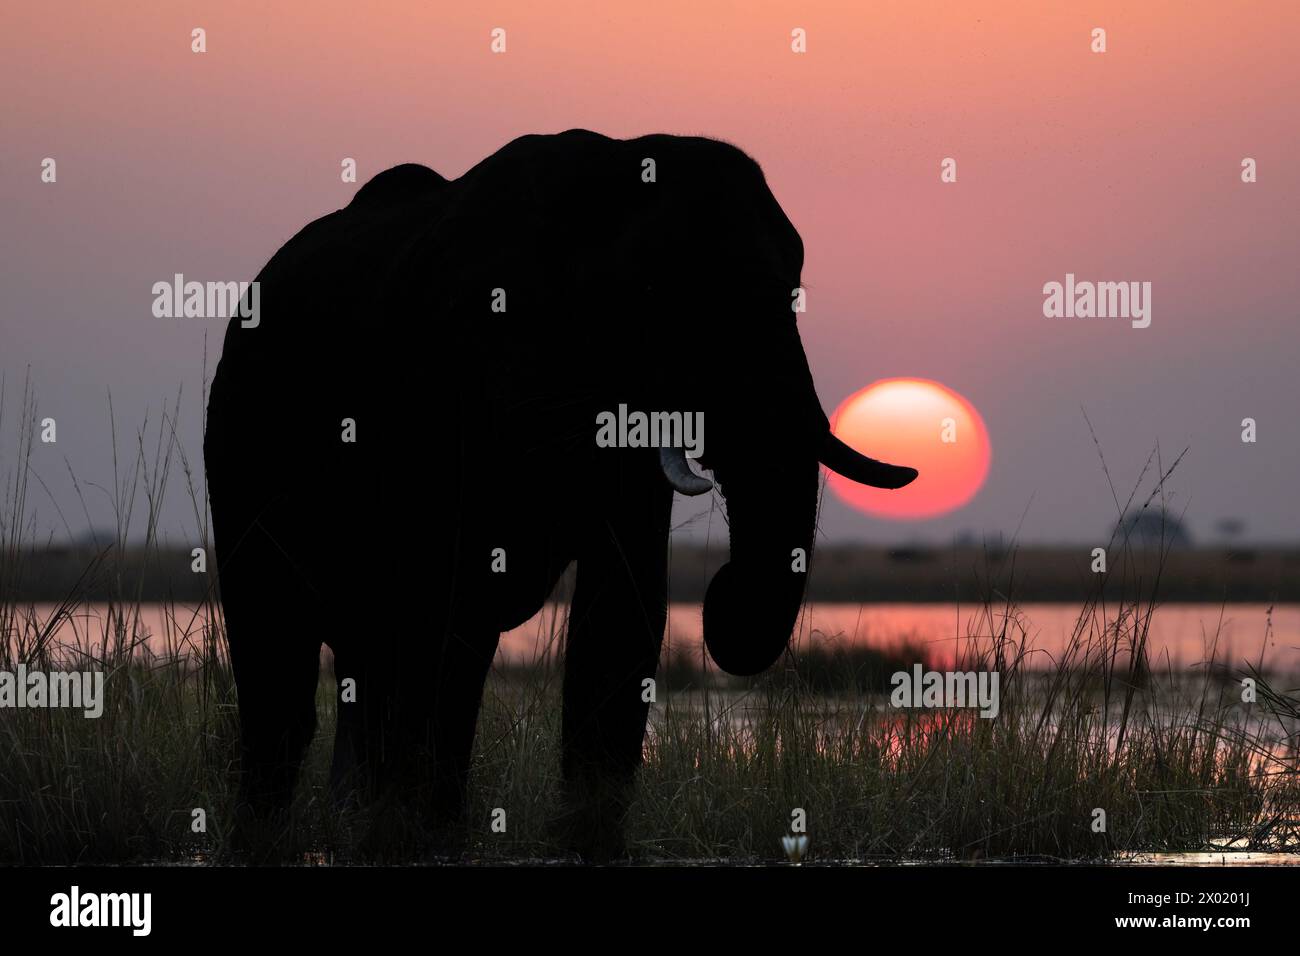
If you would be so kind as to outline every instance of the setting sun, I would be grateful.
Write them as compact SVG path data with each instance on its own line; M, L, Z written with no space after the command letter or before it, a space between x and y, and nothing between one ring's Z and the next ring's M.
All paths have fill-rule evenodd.
M975 496L986 478L991 458L989 437L983 420L970 401L938 382L916 378L899 378L877 381L842 401L832 418L832 430L842 440L864 454L890 463L915 467L920 476L909 486L898 490L884 490L861 485L830 472L829 485L839 497L854 508L874 516L900 520L926 518L948 513L966 504Z

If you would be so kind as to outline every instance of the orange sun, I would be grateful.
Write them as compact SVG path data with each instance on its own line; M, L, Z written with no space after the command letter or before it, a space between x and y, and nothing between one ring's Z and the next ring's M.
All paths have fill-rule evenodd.
M967 399L938 382L916 378L895 378L875 382L844 400L832 418L832 430L839 438L863 454L893 464L917 468L920 477L902 490L886 490L862 486L831 472L829 476L830 487L847 504L873 516L902 520L932 517L955 510L970 501L980 489L988 473L991 455L988 433L981 416Z

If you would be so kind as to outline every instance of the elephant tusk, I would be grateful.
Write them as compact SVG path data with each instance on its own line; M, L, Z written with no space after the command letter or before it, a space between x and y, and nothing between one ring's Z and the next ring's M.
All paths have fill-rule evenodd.
M709 492L714 486L712 481L694 473L688 465L684 448L679 446L673 447L664 446L659 449L659 461L665 477L669 483L676 491L688 496L697 496Z
M884 463L861 454L836 437L828 429L820 454L820 461L833 471L858 483L879 488L896 489L906 486L919 475L916 469Z

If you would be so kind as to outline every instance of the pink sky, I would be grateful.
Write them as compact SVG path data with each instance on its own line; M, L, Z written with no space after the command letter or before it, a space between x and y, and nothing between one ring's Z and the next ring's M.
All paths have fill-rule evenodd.
M985 490L955 515L908 525L880 523L828 501L822 526L831 538L948 538L959 530L1021 532L1027 540L1088 539L1107 527L1115 511L1079 406L1086 408L1124 495L1157 440L1167 459L1192 446L1170 487L1202 540L1220 517L1241 516L1254 537L1294 541L1300 533L1294 488L1300 460L1296 397L1300 109L1295 51L1300 5L1280 2L997 3L769 3L174 3L21 3L0 11L0 76L7 91L0 145L0 200L6 213L1 260L0 366L10 397L30 364L44 413L60 420L60 446L36 464L63 509L80 513L64 475L64 456L84 478L109 479L106 391L131 427L186 383L186 443L196 461L203 334L219 349L221 323L153 318L149 286L178 272L202 279L251 279L276 247L310 219L347 203L356 186L339 182L340 159L357 158L361 181L396 162L420 161L453 178L516 135L582 126L619 137L659 131L719 136L754 155L807 246L805 342L826 410L875 379L910 375L942 381L972 401L987 422L995 454ZM1045 319L1041 287L1070 273L1089 279L1153 283L1153 325L1138 331L1124 321ZM1259 183L1242 184L1239 163L1247 155L1259 161ZM1259 442L1239 441L1241 418L1259 420ZM59 182L40 183L40 160L57 158ZM490 29L507 29L508 53L489 52ZM208 53L190 53L190 29L206 28ZM1091 28L1107 29L1108 52L1089 52ZM958 183L939 182L942 158L957 159ZM790 52L792 28L807 30L808 53ZM12 411L7 405L0 465L12 446Z

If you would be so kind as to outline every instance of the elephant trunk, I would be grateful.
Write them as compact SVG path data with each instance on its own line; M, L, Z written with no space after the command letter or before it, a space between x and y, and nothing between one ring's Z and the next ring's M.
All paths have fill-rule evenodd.
M778 353L785 357L769 380L772 394L785 397L786 404L759 419L761 423L740 445L731 447L722 470L714 469L726 498L730 535L730 561L717 571L707 589L703 613L704 641L713 659L725 672L745 676L759 673L776 662L787 645L802 603L815 530L820 462L851 480L881 488L900 488L917 478L915 469L883 463L859 453L834 436L814 390L812 376L792 322L789 327L791 339Z
M802 604L815 529L819 481L818 448L828 429L794 323L785 326L789 338L778 343L758 377L764 382L765 403L748 416L736 415L724 430L724 458L714 472L725 498L730 540L730 560L715 573L706 592L703 613L703 635L708 652L723 671L743 677L756 674L775 664L785 649Z
M817 461L810 456L796 465L768 463L770 470L757 480L752 476L724 486L730 532L730 560L715 573L706 592L703 613L704 642L715 663L727 673L749 677L774 665L786 646L802 603L816 517L818 474Z

